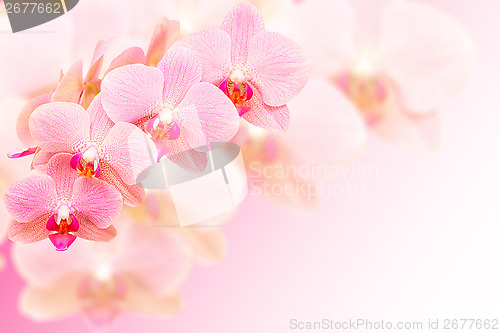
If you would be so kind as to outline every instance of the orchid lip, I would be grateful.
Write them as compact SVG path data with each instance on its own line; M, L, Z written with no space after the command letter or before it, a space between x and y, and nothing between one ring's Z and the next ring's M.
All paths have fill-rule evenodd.
M68 233L62 234L56 233L58 234L53 234L49 235L49 238L55 247L57 251L66 251L73 243L76 239L76 236Z
M234 75L232 74L222 82L219 87L235 104L240 104L245 102L249 100L253 97L253 90L245 77L240 77L240 75ZM235 78L235 81L231 80Z

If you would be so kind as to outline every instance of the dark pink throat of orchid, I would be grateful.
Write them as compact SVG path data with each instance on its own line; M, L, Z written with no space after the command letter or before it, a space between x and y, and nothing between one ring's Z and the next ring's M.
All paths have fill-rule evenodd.
M61 205L58 209L49 219L46 224L46 229L49 231L54 232L48 236L55 247L57 251L66 251L76 239L76 237L73 233L79 231L79 223L74 214L70 211L69 207L65 205Z

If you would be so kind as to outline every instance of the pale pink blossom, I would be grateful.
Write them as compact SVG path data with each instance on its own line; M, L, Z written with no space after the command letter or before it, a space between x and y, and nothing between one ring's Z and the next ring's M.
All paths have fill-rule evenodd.
M118 228L119 236L110 243L94 243L82 241L74 244L70 250L64 253L50 253L44 244L36 244L24 246L16 246L13 251L13 259L18 270L27 283L20 297L20 308L23 314L38 321L54 320L80 312L84 314L92 326L102 327L110 325L115 317L124 312L166 317L172 316L182 308L182 301L178 290L190 271L192 259L190 250L182 240L168 229L149 227L121 218Z
M299 43L310 51L314 62L314 74L330 80L349 98L363 116L367 127L383 139L416 150L424 150L438 146L439 124L438 109L459 90L472 70L475 58L475 48L469 35L452 17L433 8L429 5L407 0L346 1L342 0L307 0L299 3L289 2L275 19L273 27L296 38Z
M283 131L287 129L289 121L289 111L286 105L306 84L309 74L309 62L303 50L291 40L277 33L265 31L264 22L256 7L250 4L240 4L232 9L226 16L220 29L209 29L186 37L173 46L179 48L188 48L195 51L201 61L203 72L202 81L209 82L219 87L233 102L237 108L240 115L252 124L266 129Z
M118 122L122 121L136 124L152 137L159 150L158 159L165 155L172 158L182 155L182 161L176 161L187 168L203 170L205 166L197 162L204 154L198 156L193 149L203 147L212 142L225 142L231 139L237 131L239 119L233 104L218 88L208 83L201 82L202 68L194 53L185 49L175 49L168 52L156 68L138 64L120 67L107 74L102 83L102 103L111 120Z
M112 224L122 208L122 199L119 192L115 188L103 181L80 176L70 165L71 155L67 154L57 154L48 161L47 168L47 175L32 176L16 183L9 188L5 195L6 206L15 221L11 224L8 233L10 239L16 242L25 243L33 243L49 238L58 251L67 250L77 237L97 241L108 241L116 236L116 230Z
M72 154L71 166L85 176L98 178L115 186L122 195L126 204L131 205L138 205L144 199L144 189L137 185L139 175L155 162L157 152L152 141L140 130L132 124L124 123L114 124L105 113L101 103L101 96L99 93L93 100L87 111L81 106L75 103L55 102L39 106L32 114L29 121L29 128L31 134L41 150L35 157L33 162L35 166L43 166L51 155L63 152Z

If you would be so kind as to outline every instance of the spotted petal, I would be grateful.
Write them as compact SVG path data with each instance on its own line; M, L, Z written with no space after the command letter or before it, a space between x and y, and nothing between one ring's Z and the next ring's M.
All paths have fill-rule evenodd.
M106 75L102 82L102 103L110 119L115 122L128 122L133 123L158 111L163 102L162 97L163 86L164 84L163 74L160 70L140 64L134 64L125 66L115 69Z
M29 222L42 216L51 213L56 208L57 202L57 195L54 181L51 177L43 175L33 176L18 182L11 186L5 193L5 204L10 214L19 222L24 223Z
M181 129L181 132L185 132L187 140L193 148L201 147L206 145L211 142L228 142L237 132L239 125L239 117L236 109L234 105L220 89L213 85L208 83L199 83L191 88L188 92L185 98L175 111L176 118Z
M101 146L103 153L102 159L109 163L112 168L116 170L125 183L131 185L136 184L138 176L147 168L156 162L157 154L156 148L153 142L147 135L134 125L126 123L118 123L109 132Z
M176 48L169 51L161 61L158 67L164 76L163 100L172 109L178 105L183 99L190 88L201 81L202 71L201 65L193 51L183 48Z
M176 47L181 47L188 48L195 52L203 70L202 79L203 82L208 82L219 86L228 75L231 69L231 40L228 34L224 31L220 29L209 29L189 35L173 45Z
M311 68L309 60L302 48L301 48L291 40L277 33L266 32L262 32L253 37L250 41L247 68L251 75L251 83L259 89L263 100L268 106L280 106L285 104L293 97L298 94L305 85L308 79Z
M72 153L76 152L78 147L87 144L89 140L90 120L88 112L78 104L62 102L56 102L42 105L33 112L30 118L30 130L33 137L40 147L48 152L65 152Z
M250 4L240 4L235 7L227 14L221 27L221 29L225 31L229 34L231 41L231 60L233 65L243 67L246 63L249 51L249 44L252 37L265 30L263 18L262 17L255 6Z
M120 193L112 186L98 179L92 179L85 177L80 177L74 182L73 193L71 200L71 206L77 214L81 226L86 219L99 228L103 229L109 227L116 218L120 212L122 207L122 199Z

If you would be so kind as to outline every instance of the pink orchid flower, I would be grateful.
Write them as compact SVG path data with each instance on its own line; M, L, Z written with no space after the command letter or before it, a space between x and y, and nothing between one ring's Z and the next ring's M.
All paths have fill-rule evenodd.
M66 251L77 237L89 240L100 241L108 241L116 236L116 229L111 224L118 215L122 207L122 199L119 192L110 185L102 181L85 177L80 177L79 173L72 169L69 164L72 157L68 154L58 154L51 158L47 165L47 175L32 176L13 185L8 189L5 195L6 208L15 220L11 225L8 232L9 238L15 242L26 243L36 242L49 238L58 251Z
M242 125L233 142L241 146L246 166L249 184L249 195L256 195L269 198L295 212L305 212L315 210L321 197L320 189L323 183L331 181L331 177L323 171L332 168L344 167L354 162L363 152L366 138L361 116L355 111L355 107L337 90L325 80L313 77L301 92L288 105L294 116L285 135L267 131L249 124ZM326 100L323 96L330 96Z
M119 236L110 243L94 243L83 241L74 244L70 250L64 253L48 253L46 244L35 244L15 247L13 251L13 261L27 284L21 295L20 306L22 313L31 318L41 321L54 320L80 312L84 314L92 326L99 327L109 326L116 317L124 312L128 312L165 317L172 316L182 308L182 299L177 291L189 273L192 263L190 250L183 241L168 229L153 228L122 218L119 225Z
M202 72L201 66L193 52L183 49L176 49L168 52L159 64L158 69L139 64L120 67L107 74L102 83L102 103L109 117L115 122L125 122L134 123L145 131L155 142L159 151L158 160L165 155L172 158L182 155L183 161L177 161L188 169L203 170L205 165L200 165L189 158L191 154L196 153L193 149L203 147L212 142L225 142L230 140L236 132L239 124L239 120L233 104L218 88L208 83L200 83Z
M475 58L475 48L469 35L453 18L434 9L429 5L411 1L376 0L372 1L308 0L297 3L290 2L289 10L284 10L275 20L274 27L293 36L312 53L316 75L329 79L349 98L363 117L368 128L383 139L416 150L427 150L438 146L439 126L438 109L459 90L472 70ZM293 27L285 22L293 22ZM319 33L326 30L327 34Z
M141 173L155 162L157 152L152 141L140 130L132 124L124 123L114 124L105 113L101 103L101 93L93 100L87 111L78 104L58 102L41 105L31 114L29 127L31 134L42 150L36 155L33 163L36 168L44 165L51 155L63 152L72 154L70 165L81 174L87 177L98 178L115 186L122 195L127 205L138 205L144 198L144 189L138 185L138 177Z
M209 82L219 87L233 102L238 109L239 115L254 125L270 130L283 131L287 129L289 121L289 111L286 105L306 84L309 74L309 62L303 50L291 40L279 34L266 31L264 27L264 22L256 7L250 4L240 4L228 13L220 29L209 29L186 37L174 45L174 47L187 48L195 51L202 64L203 72L202 81Z

